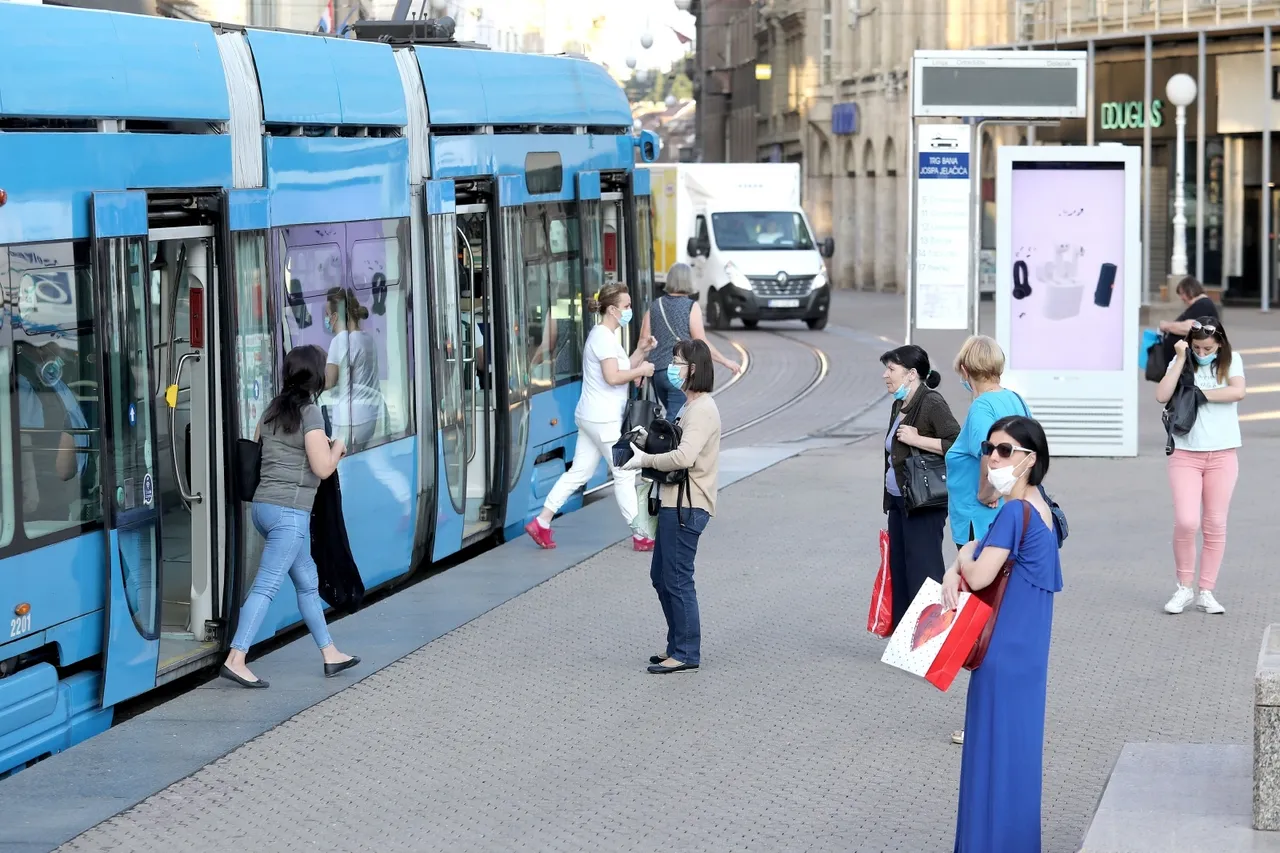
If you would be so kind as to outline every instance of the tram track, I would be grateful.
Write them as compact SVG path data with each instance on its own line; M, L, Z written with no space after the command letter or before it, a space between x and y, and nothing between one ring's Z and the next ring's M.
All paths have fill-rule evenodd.
M809 342L796 339L779 330L752 330L750 335L769 336L791 342L807 350L813 359L813 372L802 386L787 398L763 412L723 430L721 434L722 439L731 437L768 421L792 409L817 390L830 374L830 360L825 351ZM714 392L713 396L728 390L747 375L751 365L756 359L751 356L750 349L721 332L711 332L715 337L726 342L746 357L742 370L731 382Z

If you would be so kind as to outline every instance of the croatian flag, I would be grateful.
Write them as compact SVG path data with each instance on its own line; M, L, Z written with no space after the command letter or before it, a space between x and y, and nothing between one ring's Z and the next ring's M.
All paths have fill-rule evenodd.
M334 30L334 11L333 0L328 0L321 17L318 26L318 31L324 33L332 33Z

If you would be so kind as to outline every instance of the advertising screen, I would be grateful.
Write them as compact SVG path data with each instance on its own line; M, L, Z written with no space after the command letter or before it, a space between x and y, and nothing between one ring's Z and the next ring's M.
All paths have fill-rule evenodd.
M1010 318L1009 367L1018 370L1120 371L1124 369L1124 289L1127 279L1125 264L1125 170L1122 162L1019 162L1012 163L1010 226L1011 279L1004 279L1013 292Z

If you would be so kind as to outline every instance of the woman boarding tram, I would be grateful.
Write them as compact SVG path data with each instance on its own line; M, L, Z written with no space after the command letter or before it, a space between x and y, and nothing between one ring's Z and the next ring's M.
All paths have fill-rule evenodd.
M571 468L559 478L547 498L541 513L525 526L525 532L543 549L555 548L551 525L552 519L569 497L586 484L603 457L611 467L615 497L624 519L633 530L633 547L638 551L653 551L654 541L644 536L638 524L638 507L633 473L613 466L612 447L621 437L630 381L654 375L654 365L645 359L657 342L652 336L643 337L630 357L618 339L618 330L632 321L631 297L625 284L610 284L597 293L590 306L601 318L588 335L584 349L582 391L574 414L578 432Z
M653 382L660 403L670 419L676 417L685 403L685 394L671 383L666 372L673 359L674 348L679 341L700 340L707 344L712 360L736 374L742 369L738 363L722 355L706 336L701 308L692 297L694 292L692 268L686 263L676 263L668 270L663 293L646 313L641 326L641 339L646 339L651 335L656 336L657 344L650 355L655 371Z
M262 443L260 480L252 506L252 522L265 540L260 565L251 590L241 610L237 631L220 675L247 688L267 688L269 684L251 673L246 663L247 653L287 572L295 584L300 612L322 654L325 677L331 677L361 662L359 658L340 653L330 638L319 593L317 568L310 551L310 517L319 481L332 476L347 449L341 438L329 442L324 431L323 415L315 403L325 384L325 351L313 346L299 346L290 351L284 360L281 393L270 403L258 427L256 438Z

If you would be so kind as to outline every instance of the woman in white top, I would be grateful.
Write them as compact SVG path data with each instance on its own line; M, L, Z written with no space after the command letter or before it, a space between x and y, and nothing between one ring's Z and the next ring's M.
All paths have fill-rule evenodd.
M335 389L335 395L328 407L335 436L343 439L351 452L356 452L367 445L374 436L378 419L383 408L376 343L371 335L360 329L360 323L370 315L368 309L360 304L353 289L333 288L327 294L324 319L325 329L334 336L328 350L325 390Z
M620 439L628 397L628 385L635 379L653 376L654 366L645 359L656 343L653 337L644 338L630 356L619 341L618 330L632 321L631 298L624 284L610 284L601 289L589 306L602 318L588 335L584 349L582 391L575 413L578 433L571 467L556 481L539 516L526 525L525 532L542 548L555 548L555 543L550 526L552 519L569 497L586 484L603 457L612 470L615 497L624 519L632 529L634 549L651 552L655 543L640 532L634 473L613 465L612 447Z
M1178 587L1164 611L1176 615L1195 600L1197 609L1214 615L1226 612L1212 595L1224 553L1229 506L1238 475L1237 449L1242 444L1236 404L1246 396L1243 359L1234 353L1219 319L1204 316L1193 323L1190 333L1175 344L1175 357L1155 392L1158 402L1169 402L1185 369L1205 396L1191 431L1186 436L1173 435L1175 449L1169 458L1168 468L1175 515L1174 556ZM1196 564L1196 532L1203 526L1198 598L1193 592ZM1188 367L1188 357L1194 360L1194 367Z

